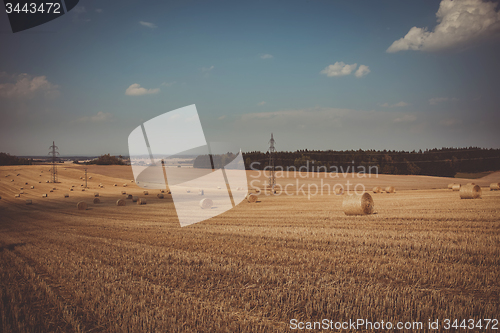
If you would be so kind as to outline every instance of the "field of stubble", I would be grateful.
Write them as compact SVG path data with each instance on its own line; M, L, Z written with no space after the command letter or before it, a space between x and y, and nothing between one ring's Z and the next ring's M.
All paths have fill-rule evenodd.
M49 176L49 166L0 167L0 332L281 332L290 330L290 320L306 321L363 319L395 322L458 319L500 318L500 191L491 192L484 187L482 200L460 200L457 192L445 189L447 182L458 181L441 178L405 176L380 176L376 179L362 180L368 187L394 185L398 192L394 194L372 194L377 214L359 217L345 216L341 210L342 196L329 195L303 196L260 196L258 204L243 203L218 217L180 229L170 195L163 199L156 198L156 191L150 191L147 205L139 206L128 201L126 206L118 207L114 204L124 190L135 195L142 195L142 190L130 182L130 169L123 167L90 167L90 190L81 192L83 169L76 166L60 167L60 184L45 184ZM500 178L500 172L474 181L483 187ZM81 200L89 202L89 210L78 211L75 204ZM99 192L102 204L92 204L93 192ZM21 186L25 189L20 198L14 198ZM309 178L301 181L310 184L319 180ZM95 189L98 183L104 183L105 189ZM33 205L25 205L25 199L33 199Z

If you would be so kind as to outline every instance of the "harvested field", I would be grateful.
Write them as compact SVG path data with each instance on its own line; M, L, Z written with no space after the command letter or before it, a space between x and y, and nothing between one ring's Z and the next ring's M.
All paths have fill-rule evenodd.
M130 204L117 208L116 201L122 198L121 189L111 185L128 182L131 176L118 167L110 167L105 173L102 166L89 166L89 191L77 191L68 198L58 195L41 198L55 185L42 183L22 196L23 200L13 198L21 184L39 179L41 166L0 167L0 176L20 173L15 182L0 181L0 325L3 332L33 331L38 332L117 332L278 332L289 331L290 320L314 321L323 319L344 320L361 318L389 321L427 321L452 317L463 319L498 318L500 303L500 220L500 191L489 191L489 184L500 181L500 173L490 174L487 179L474 179L475 183L484 188L481 200L461 200L459 193L448 190L449 178L385 175L363 181L369 190L376 186L396 186L397 192L390 195L372 195L377 214L347 217L342 210L344 196L303 194L295 188L292 196L261 193L256 204L245 200L233 209L211 219L183 228L179 226L171 195L165 194L164 200L150 195L146 206ZM69 188L81 175L81 167L69 166L59 172L60 188ZM98 190L103 203L76 210L77 201L91 202L100 182L106 187ZM142 197L143 189L130 182L126 193ZM304 184L320 183L319 179L307 178ZM44 175L50 176L49 167L43 167ZM278 183L285 184L292 179L278 179ZM34 203L27 206L24 199L31 199Z

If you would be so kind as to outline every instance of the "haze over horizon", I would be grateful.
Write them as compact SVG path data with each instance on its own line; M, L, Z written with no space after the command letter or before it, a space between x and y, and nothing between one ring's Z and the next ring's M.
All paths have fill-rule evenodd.
M196 105L207 141L228 141L241 147L242 151L265 151L272 131L279 151L372 149L416 151L444 147L465 147L500 148L500 93L500 15L498 2L475 0L401 2L397 1L258 1L246 2L214 1L122 1L119 5L88 0L60 18L33 29L12 34L5 12L0 13L0 114L0 151L20 156L43 156L54 140L62 156L93 156L107 153L128 155L127 140L131 131L142 123L161 114L192 104Z

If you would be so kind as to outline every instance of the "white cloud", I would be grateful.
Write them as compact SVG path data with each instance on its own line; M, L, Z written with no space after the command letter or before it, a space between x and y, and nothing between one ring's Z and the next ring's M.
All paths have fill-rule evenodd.
M211 67L205 68L206 67L201 68L202 72L209 72L213 70L214 68L213 64Z
M98 112L98 113L89 117L89 116L82 117L76 120L75 122L80 123L92 122L95 123L105 122L111 119L112 118L112 114L110 113L105 113L101 111Z
M400 102L399 102L393 105L393 107L404 107L410 105L407 103L402 101Z
M429 99L429 104L434 105L436 105L443 102L452 101L458 101L458 99L457 98L439 97L435 97L437 98L433 98Z
M0 77L9 79L15 82L4 83L0 83L0 97L15 98L25 98L29 99L34 98L37 94L42 93L45 97L52 98L57 97L59 94L58 86L50 83L45 76L39 76L33 77L27 74L13 75L9 75L5 73L1 73Z
M141 85L136 83L131 85L126 89L126 90L125 94L131 96L138 96L150 94L155 94L159 92L160 90L159 88L151 89L146 89L140 86Z
M409 105L408 103L401 101L399 102L394 104L390 104L386 102L386 103L380 105L383 107L393 108L396 107L404 107Z
M329 77L342 76L349 75L356 69L357 65L356 63L351 65L346 64L343 62L337 62L334 64L328 66L319 73L324 74Z
M260 102L256 105L261 106L262 106L268 103L264 101L262 101Z
M370 73L371 72L368 66L364 65L360 65L358 69L355 73L354 75L359 78L360 78Z
M407 123L414 122L417 118L415 115L411 114L405 114L405 115L398 117L393 120L394 123Z
M143 26L153 29L157 28L157 27L154 23L142 21L139 21L139 25L140 24Z
M264 54L260 55L260 58L263 59L270 59L274 58L273 55L269 54Z
M500 12L496 12L497 3L491 2L485 2L481 0L442 0L438 11L436 14L438 23L433 31L429 31L425 28L412 27L406 35L406 36L393 42L386 52L392 53L400 51L410 50L435 51L457 47L464 47L469 45L475 43L499 36L500 32Z
M160 85L163 86L170 87L174 85L176 82L177 81L172 81L174 82L164 82Z

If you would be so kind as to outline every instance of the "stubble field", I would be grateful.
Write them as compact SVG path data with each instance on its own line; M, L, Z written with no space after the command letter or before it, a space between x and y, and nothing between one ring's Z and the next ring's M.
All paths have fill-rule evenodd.
M483 199L461 201L457 193L445 188L448 183L467 180L412 176L380 176L374 179L350 179L367 187L394 185L397 192L393 194L373 194L376 214L365 216L345 216L341 209L343 196L302 194L273 196L261 194L257 203L243 202L233 209L209 220L183 228L179 226L171 197L157 198L158 190L149 190L147 205L137 205L128 200L126 206L116 207L122 191L143 197L142 189L133 183L130 167L89 166L89 189L81 191L83 168L78 166L60 166L59 184L44 183L49 179L49 166L0 167L0 332L291 332L290 321L314 322L323 320L344 321L362 319L388 322L423 322L425 332L429 321L440 320L440 332L443 319L500 319L500 191L489 191L486 186L500 179L499 172L472 181L483 186ZM280 178L279 183L319 184L321 177L310 175L306 178ZM77 211L75 203L82 200L88 202L89 210ZM101 204L92 204L93 192L99 192ZM346 179L325 179L329 183L345 183ZM25 205L25 199L32 199L33 205ZM96 189L99 183L105 184L103 189ZM15 198L22 188L24 193Z

